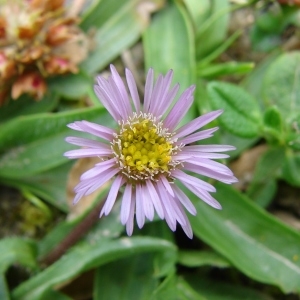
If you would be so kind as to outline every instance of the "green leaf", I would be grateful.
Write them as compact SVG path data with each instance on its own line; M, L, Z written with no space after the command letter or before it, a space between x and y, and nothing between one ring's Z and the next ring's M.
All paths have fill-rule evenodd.
M211 251L206 251L186 250L184 251L179 251L178 258L178 263L188 267L212 266L222 268L231 266L230 265L230 263L218 253Z
M201 26L205 20L209 17L210 13L211 5L210 0L204 0L200 1L196 0L184 0L184 2L191 17L193 22L194 27L197 29L201 28Z
M229 75L240 75L249 73L254 67L254 63L242 63L236 62L232 61L234 62L229 62L217 64L208 65L204 66L204 67L200 65L200 68L198 68L197 73L199 77L204 77L202 78L210 79L222 76Z
M0 273L4 273L11 264L17 263L27 267L31 269L37 269L36 254L36 245L32 241L26 240L19 238L5 238L0 241L0 251L1 255L0 258Z
M247 300L273 300L268 296L263 294L253 289L247 287L243 287L242 285L224 283L216 280L212 280L207 278L202 277L193 275L184 276L185 281L182 279L187 284L196 291L202 294L203 298L207 300L242 300L240 299Z
M70 135L78 135L78 133L68 129L66 125L74 121L81 120L87 120L107 125L113 121L103 108L91 108L53 114L39 114L32 116L20 117L6 123L2 128L0 135L0 151L2 155L0 159L0 177L7 178L12 178L16 179L31 176L36 174L60 166L69 160L63 156L63 152L75 148L65 142L64 138Z
M219 118L221 124L231 133L241 137L250 138L259 135L261 119L259 108L254 98L244 90L236 85L220 82L210 82L208 85L208 94L212 102L213 107L216 109L224 109L224 113Z
M209 54L225 40L226 35L229 23L229 18L230 6L228 0L212 0L210 2L209 17L205 21L198 25L196 32L196 42L197 56L198 58L203 57Z
M277 189L276 180L278 177L284 162L284 148L271 148L261 156L256 166L253 178L247 190L247 195L258 204L264 207L268 205L274 196Z
M223 211L215 210L194 196L188 193L196 207L198 216L190 218L193 229L196 235L225 257L237 268L247 276L261 282L278 286L287 293L300 291L300 262L299 258L300 252L300 233L290 228L254 204L246 197L242 195L231 187L223 184L216 184L217 193L213 196L223 205Z
M52 78L48 80L49 88L57 94L65 98L70 99L78 99L88 94L88 90L93 84L93 79L89 77L81 72L77 74L70 74L62 77L58 77Z
M300 153L298 152L294 152L290 150L287 150L285 154L284 162L282 172L282 178L288 182L290 184L294 186L300 187Z
M94 38L95 40L95 51L90 53L89 57L83 62L81 66L84 71L88 73L94 73L100 70L119 55L123 51L133 45L139 38L141 34L148 25L148 18L150 13L142 0L129 0L125 1L113 0L103 0L91 11L82 24L83 28L87 29L96 26L98 30L97 30ZM162 4L162 0L154 0L150 2L153 6L154 10L160 7ZM108 15L104 17L105 23L101 18L104 14Z
M285 121L290 124L298 113L300 109L300 73L299 69L300 59L300 52L289 52L281 55L272 63L268 69L264 79L263 86L263 94L266 106L277 106Z
M9 290L8 289L5 277L3 274L0 274L0 299L5 300L10 300Z
M70 161L57 167L38 174L27 177L20 178L16 179L10 179L0 180L5 184L20 189L24 189L28 190L32 193L45 200L54 206L67 213L69 209L66 202L66 190L68 175L71 168L74 162Z
M43 296L43 300L54 300L52 299L59 300L71 300L73 299L57 291L53 290L50 290L46 292Z
M136 254L145 252L168 251L176 251L174 245L164 240L153 238L142 237L122 238L115 240L109 240L106 238L102 237L97 240L89 243L82 243L72 249L58 261L40 273L18 286L13 292L13 297L19 300L25 300L40 299L43 295L46 292L58 284L62 284L74 278L79 274L88 270L125 257Z
M154 300L171 300L175 299L182 300L207 300L199 294L193 289L181 278L178 277L174 274L170 274L160 285L153 293L152 297L149 299Z
M267 133L270 132L274 138L280 139L283 128L283 123L281 114L279 110L276 106L272 106L267 109L264 114L264 122L265 130Z
M74 228L84 220L91 211L95 210L98 204L107 194L109 187L101 191L90 206L74 218L70 218L70 216L65 220L61 222L48 233L43 239L39 241L37 245L38 251L38 258L41 260L60 243L65 238L71 233ZM100 219L93 226L89 231L82 239L83 240L91 243L95 242L96 239L105 237L106 238L115 238L119 236L124 231L124 227L119 220L120 210L120 200L114 206L112 210L109 215ZM99 214L98 210L96 213Z
M164 74L171 69L174 71L173 83L180 82L181 92L188 87L196 82L195 75L195 50L193 32L191 27L190 20L182 6L179 2L175 2L155 15L150 26L145 32L143 36L146 69L152 67L157 74L162 73ZM184 121L186 122L191 120L194 116L194 111L190 111ZM159 42L158 41L163 41L163 48Z
M153 276L153 264L154 254L144 253L112 262L100 267L97 269L94 282L94 291L93 300L111 299L124 299L132 300L130 299L148 300L154 289L158 286L159 280Z
M21 116L29 115L39 113L51 111L57 106L58 102L58 96L52 93L48 92L43 99L37 101L33 100L30 96L26 95L22 95L19 99L15 100L11 100L5 105L0 107L0 123L3 123L14 118Z

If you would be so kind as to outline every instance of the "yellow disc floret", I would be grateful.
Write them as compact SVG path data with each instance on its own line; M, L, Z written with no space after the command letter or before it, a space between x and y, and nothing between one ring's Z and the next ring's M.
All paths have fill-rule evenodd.
M162 122L156 122L156 119L150 115L141 113L139 115L135 114L132 118L127 121L120 124L120 132L116 137L112 144L112 148L125 175L134 179L141 179L139 180L150 178L154 179L155 175L165 172L169 172L173 168L172 155L174 155L174 150L179 150L173 144L174 142L170 140L170 135L166 130L162 128Z

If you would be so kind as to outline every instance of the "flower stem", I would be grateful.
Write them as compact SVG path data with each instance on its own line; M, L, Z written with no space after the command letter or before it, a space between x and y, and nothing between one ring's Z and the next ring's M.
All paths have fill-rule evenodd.
M90 213L88 213L84 219L69 233L57 246L44 257L41 259L41 263L46 265L50 265L57 261L64 253L83 237L90 229L99 219L99 212L102 208L105 202L106 196L97 204L97 206L92 209Z

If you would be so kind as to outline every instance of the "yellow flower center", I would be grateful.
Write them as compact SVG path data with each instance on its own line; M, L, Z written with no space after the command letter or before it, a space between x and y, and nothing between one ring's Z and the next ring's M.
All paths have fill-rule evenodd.
M133 179L140 180L151 178L155 180L156 175L160 173L167 172L174 168L174 163L172 160L172 156L177 152L178 147L173 145L175 141L171 141L171 135L167 130L162 127L162 123L157 121L151 114L146 114L140 113L139 115L135 114L127 121L120 124L120 131L112 143L112 148L118 160L120 167L125 175Z

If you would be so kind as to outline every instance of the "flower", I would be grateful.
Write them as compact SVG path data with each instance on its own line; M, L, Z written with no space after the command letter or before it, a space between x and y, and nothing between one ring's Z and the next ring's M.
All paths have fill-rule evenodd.
M64 0L30 0L10 1L6 0L0 6L0 76L2 93L0 93L0 106L7 101L9 95L14 99L18 98L23 94L34 95L36 100L42 99L47 90L47 78L69 73L77 73L79 64L87 57L91 44L90 38L82 31L78 25L80 18L70 14L71 8L77 4L75 3L67 7L64 6ZM24 79L33 73L42 78L43 86L36 93L29 88ZM24 86L21 85L25 82Z
M122 198L120 218L122 224L126 226L127 234L132 235L135 213L138 227L143 227L146 218L153 221L155 210L160 219L165 219L171 230L175 231L177 221L190 239L193 235L192 229L184 209L193 215L197 214L196 209L184 192L176 184L180 182L193 193L214 208L221 209L221 205L209 194L216 191L214 186L186 172L207 176L225 183L230 184L237 181L230 169L212 159L223 159L229 156L218 152L234 150L234 146L222 145L193 145L193 143L211 137L218 127L203 130L199 129L218 117L223 110L213 111L197 118L183 126L176 128L192 104L195 86L191 86L183 92L176 103L170 108L179 89L178 83L170 89L173 73L171 69L165 76L159 75L153 87L153 69L149 70L146 81L144 101L142 106L138 93L136 83L130 70L126 69L126 77L130 98L120 76L112 64L111 71L112 75L107 80L99 75L95 88L95 92L104 106L118 124L118 128L114 129L86 121L77 121L68 125L71 129L88 133L100 138L101 141L77 137L66 137L67 142L85 148L68 151L64 155L71 159L87 157L99 157L99 163L80 176L80 182L75 188L76 195L74 200L75 204L85 195L89 195L111 179L112 184L100 216L109 214L116 200L120 187L125 186Z

